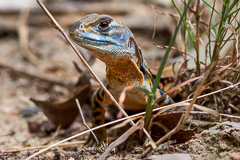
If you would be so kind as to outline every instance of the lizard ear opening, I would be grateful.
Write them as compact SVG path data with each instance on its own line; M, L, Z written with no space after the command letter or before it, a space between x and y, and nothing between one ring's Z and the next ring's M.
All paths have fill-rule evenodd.
M129 39L128 46L131 48L135 48L135 53L138 59L138 62L140 66L140 70L143 71L144 70L143 63L143 58L141 50L138 46L135 40L131 35Z

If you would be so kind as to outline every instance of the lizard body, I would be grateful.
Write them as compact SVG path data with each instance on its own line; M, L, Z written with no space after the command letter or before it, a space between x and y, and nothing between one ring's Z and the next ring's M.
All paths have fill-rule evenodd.
M130 30L120 22L107 15L89 14L80 20L74 23L70 30L70 36L77 44L91 52L98 58L106 64L106 70L107 88L116 100L117 100L124 87L131 86L139 86L151 91L153 86L153 77L147 65L142 56L141 51L135 40L134 36ZM92 100L93 126L97 126L104 123L105 106L112 103L109 97L101 87L95 93ZM132 90L128 92L124 102L124 110L141 111L145 110L148 100L148 95L138 90ZM165 79L160 82L154 99L161 97L164 93L161 89L167 81L172 81L172 79ZM102 127L95 135L101 140L106 139L106 129ZM158 103L158 106L164 106L173 102L169 96L167 96Z

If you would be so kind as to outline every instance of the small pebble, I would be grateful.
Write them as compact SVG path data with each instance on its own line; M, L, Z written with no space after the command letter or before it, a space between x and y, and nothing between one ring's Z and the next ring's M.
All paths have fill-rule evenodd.
M220 150L223 151L227 150L228 148L227 144L225 143L220 143L219 146Z
M19 114L23 117L25 118L30 117L31 117L35 114L36 114L41 110L37 108L25 108L21 110L20 110Z
M28 139L28 138L21 135L16 135L15 137L18 142L21 143L26 143Z

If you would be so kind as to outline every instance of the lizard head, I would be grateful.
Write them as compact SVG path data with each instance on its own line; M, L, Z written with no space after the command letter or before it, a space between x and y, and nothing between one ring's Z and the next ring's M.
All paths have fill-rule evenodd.
M119 64L119 61L125 61L131 59L138 61L138 56L136 56L136 50L140 50L137 45L135 41L134 37L131 31L125 26L120 22L107 15L89 14L83 18L79 21L75 22L70 29L70 36L77 44L93 53L98 58L103 61L107 65L113 65L117 63Z

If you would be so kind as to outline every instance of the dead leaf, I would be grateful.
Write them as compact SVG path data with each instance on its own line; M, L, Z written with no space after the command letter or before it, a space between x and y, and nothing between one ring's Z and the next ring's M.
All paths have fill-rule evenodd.
M48 118L57 128L60 124L62 128L68 128L72 123L75 119L79 113L79 112L75 99L78 99L81 105L83 105L87 99L91 88L89 79L83 72L75 86L70 92L72 92L73 96L67 100L60 102L54 102L42 101L31 98L30 100L31 100L35 103L37 107L42 109L43 112Z
M182 115L182 113L168 113L170 114L163 115L159 115L155 117L152 123L151 129L151 136L155 142L156 141L158 140L162 137L169 131L176 127ZM195 129L186 129L188 130L182 129L171 137L170 140L175 140L177 144L178 143L183 143L189 140L190 140L197 130L197 128L193 128Z

